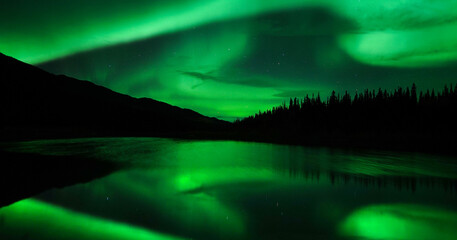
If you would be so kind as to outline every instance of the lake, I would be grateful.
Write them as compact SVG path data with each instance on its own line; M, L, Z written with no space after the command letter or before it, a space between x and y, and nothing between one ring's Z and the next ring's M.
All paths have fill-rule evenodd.
M455 158L418 153L359 150L347 150L229 141L201 141L155 138L97 138L95 139L45 140L13 143L8 145L8 151L39 154L46 156L68 156L89 157L121 165L120 169L90 181L47 190L31 197L0 208L0 239L88 239L327 239L457 239L457 162Z

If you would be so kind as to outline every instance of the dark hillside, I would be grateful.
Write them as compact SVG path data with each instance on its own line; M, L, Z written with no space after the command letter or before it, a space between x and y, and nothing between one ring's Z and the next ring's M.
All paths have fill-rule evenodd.
M48 137L108 136L179 136L185 133L206 132L213 131L223 128L228 123L212 118L206 117L194 111L177 107L161 102L146 98L135 98L115 92L87 81L83 81L60 75L54 75L10 57L0 54L0 104L1 114L0 125L3 139L29 137L33 138Z

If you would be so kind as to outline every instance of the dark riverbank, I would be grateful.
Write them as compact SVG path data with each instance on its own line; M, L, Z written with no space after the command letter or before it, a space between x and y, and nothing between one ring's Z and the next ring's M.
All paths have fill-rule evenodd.
M1 191L0 208L24 198L27 198L48 189L55 188L59 188L78 183L87 182L107 175L112 172L124 167L120 164L93 158L86 156L54 156L37 154L14 152L9 152L0 150L0 187Z
M94 130L69 128L64 129L48 128L33 129L29 128L11 128L3 132L0 138L0 142L23 141L45 139L60 139L102 137L154 137L199 140L227 140L281 144L306 146L315 147L326 147L346 149L363 149L396 151L421 152L442 155L457 155L457 143L452 136L442 136L432 138L418 135L414 136L403 135L399 134L385 135L380 136L375 134L367 135L347 136L335 135L331 136L327 135L302 135L293 131L288 133L278 131L276 132L257 129L243 129L233 125L226 125L223 129L211 131L162 132L141 132L92 129Z

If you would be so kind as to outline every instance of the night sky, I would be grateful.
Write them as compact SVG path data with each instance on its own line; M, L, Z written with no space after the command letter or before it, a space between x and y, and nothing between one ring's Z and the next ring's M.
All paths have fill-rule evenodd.
M90 81L135 97L148 97L197 111L203 114L229 120L246 116L277 105L290 98L319 92L325 97L333 90L354 92L361 89L406 87L415 82L419 88L441 88L446 84L457 83L457 1L417 0L182 0L138 0L134 1L114 0L84 0L62 1L17 0L0 2L0 52L52 72Z

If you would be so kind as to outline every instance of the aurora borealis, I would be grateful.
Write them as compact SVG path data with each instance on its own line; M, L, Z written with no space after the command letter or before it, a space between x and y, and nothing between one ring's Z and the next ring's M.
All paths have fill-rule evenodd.
M205 115L231 120L258 112L279 104L291 97L302 97L306 94L321 93L324 97L333 90L354 92L358 89L407 87L415 82L419 88L440 88L445 84L455 83L457 68L457 1L335 0L229 0L121 1L86 0L70 1L37 1L25 0L0 3L0 52L57 74L64 74L80 79L86 79L116 91L136 97L148 97L197 111Z

